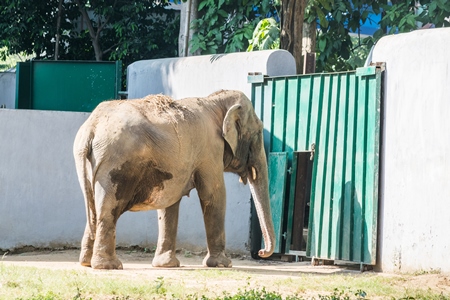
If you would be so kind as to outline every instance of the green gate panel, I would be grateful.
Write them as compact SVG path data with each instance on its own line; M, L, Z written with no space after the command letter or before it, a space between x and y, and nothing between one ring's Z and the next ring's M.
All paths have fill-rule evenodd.
M271 212L276 236L275 247L275 253L281 253L283 242L283 228L284 210L286 190L287 170L287 153L270 153L268 158L269 178L269 189Z
M378 184L379 162L381 69L369 67L350 72L281 77L266 77L263 82L252 83L252 101L258 115L264 123L266 152L287 152L287 168L292 169L294 151L314 151L314 157L311 184L311 193L307 248L307 255L321 259L344 260L357 263L376 264L376 252L378 201ZM283 195L288 202L285 219L292 220L293 197ZM290 195L292 196L293 180L289 180ZM290 232L291 228L285 228L284 231ZM289 244L284 247L289 250Z
M18 64L16 79L16 108L47 110L74 111L90 112L102 101L120 98L118 94L121 87L121 61L113 62L71 61L43 61L33 61Z
M18 62L16 68L16 91L15 108L22 109L27 109L31 108L31 76L30 72L31 68L30 63L24 62Z

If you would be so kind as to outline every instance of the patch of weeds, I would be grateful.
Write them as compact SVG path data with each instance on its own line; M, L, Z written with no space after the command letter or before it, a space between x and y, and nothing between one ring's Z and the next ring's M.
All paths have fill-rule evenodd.
M157 277L157 279L153 281L155 282L154 289L155 293L159 295L165 295L167 291L167 290L164 286L164 277L160 276L161 277Z
M191 300L262 300L297 300L316 299L315 297L311 298L304 298L298 295L294 295L283 297L280 293L266 290L264 287L261 289L245 289L243 290L239 289L237 294L231 295L225 291L222 296L213 298L209 298L205 296L198 296L197 294L191 295L187 295L186 299ZM335 290L332 295L327 296L323 296L319 295L319 300L356 300L365 299L366 295L365 291L359 290L355 293L351 293L336 289Z
M332 295L322 296L324 295L319 295L319 299L322 300L346 300L357 299L355 300L365 299L366 295L367 295L365 291L359 290L355 293L349 292L351 291L346 292L345 290L334 289L334 291Z
M8 281L3 285L7 288L20 288L20 284L14 281ZM0 286L1 288L1 284Z
M42 294L34 295L28 298L25 299L27 300L58 300L62 299L61 297L50 291L45 294ZM18 300L26 300L23 298L18 298Z
M184 250L184 257L188 258L192 257L192 253L190 251L186 250Z
M441 269L432 269L432 268L429 270L420 270L413 273L414 276L426 275L431 274L441 274Z
M443 293L439 294L437 294L433 293L429 288L428 290L411 292L410 291L406 291L406 295L400 298L392 298L392 300L449 300L450 298L448 295L444 295Z

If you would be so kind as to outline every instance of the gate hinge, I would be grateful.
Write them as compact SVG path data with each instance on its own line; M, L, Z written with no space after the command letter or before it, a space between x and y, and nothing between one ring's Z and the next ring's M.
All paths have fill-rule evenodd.
M315 148L315 143L313 143L311 144L311 148L310 152L311 150L310 160L312 161L314 160Z
M384 62L373 62L369 65L371 66L375 66L376 69L381 71L381 72L385 71L386 67L386 63Z

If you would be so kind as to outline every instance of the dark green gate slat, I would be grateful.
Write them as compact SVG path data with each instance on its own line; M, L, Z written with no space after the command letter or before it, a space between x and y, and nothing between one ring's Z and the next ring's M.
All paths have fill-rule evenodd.
M282 234L284 215L284 208L286 191L287 169L287 155L286 151L281 153L270 153L268 161L269 175L269 189L272 218L276 235L275 249L275 253L280 253L282 250L282 245L283 239Z
M325 259L338 259L367 264L375 264L376 250L378 191L380 104L381 72L373 69L358 69L358 77L355 72L267 78L263 83L253 84L253 100L258 115L262 118L270 138L266 145L268 152L287 152L288 158L287 168L292 167L292 151L308 151L315 144L313 171L311 182L311 196L307 255ZM290 214L293 206L290 201L287 206ZM293 189L291 177L289 188ZM296 216L288 216L289 221ZM288 244L285 252L289 252Z

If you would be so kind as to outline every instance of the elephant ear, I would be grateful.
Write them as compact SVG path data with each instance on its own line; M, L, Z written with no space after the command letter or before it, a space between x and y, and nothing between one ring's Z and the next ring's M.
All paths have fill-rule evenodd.
M240 104L235 104L228 110L225 116L223 123L223 136L225 140L230 146L233 152L234 156L237 150L237 149L240 132L240 120L239 113L242 107Z

